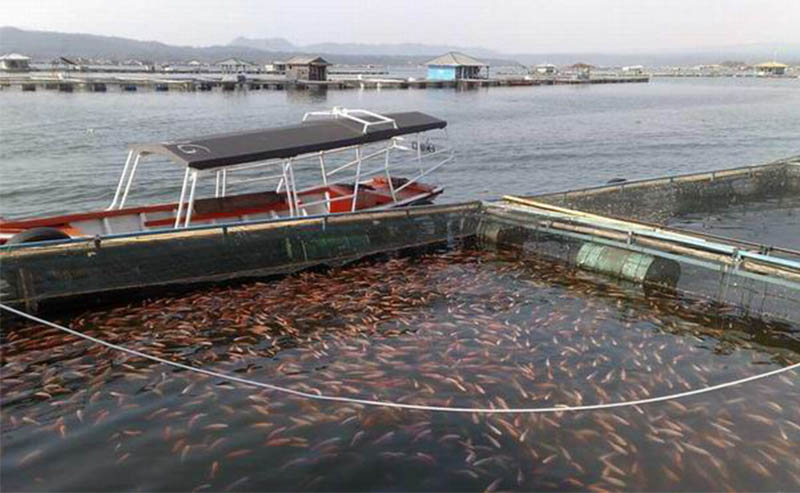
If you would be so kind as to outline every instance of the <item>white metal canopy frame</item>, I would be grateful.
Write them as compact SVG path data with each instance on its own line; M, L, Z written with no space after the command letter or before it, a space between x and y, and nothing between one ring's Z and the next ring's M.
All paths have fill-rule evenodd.
M112 201L107 210L124 209L140 160L149 155L167 156L185 167L174 225L175 228L188 227L191 222L199 178L214 175L214 198L228 197L233 187L263 182L261 186L285 195L290 217L330 213L332 202L350 202L349 211L356 211L359 190L369 179L384 176L393 202L375 208L381 209L410 204L441 192L443 188L439 186L428 192L402 197L398 194L454 159L454 149L450 146L445 122L421 113L401 113L384 115L365 110L334 107L328 111L306 112L300 125L284 128L288 131L314 127L322 121L335 121L347 125L347 131L365 136L362 142L355 138L342 142L356 142L338 147L293 154L285 157L265 159L242 159L239 155L232 164L223 162L212 166L197 167L188 161L175 159L174 153L179 152L190 160L196 153L212 153L213 149L196 141L132 147L128 154ZM327 192L316 200L306 201L298 197L303 191L340 184L352 184L352 193L333 197ZM421 116L435 122L426 126L399 125L398 119L413 120ZM317 170L315 181L298 179L295 171L307 173L313 169ZM392 179L392 169L412 174L399 183ZM213 137L233 139L248 138L254 132ZM304 188L298 188L298 182L303 182Z

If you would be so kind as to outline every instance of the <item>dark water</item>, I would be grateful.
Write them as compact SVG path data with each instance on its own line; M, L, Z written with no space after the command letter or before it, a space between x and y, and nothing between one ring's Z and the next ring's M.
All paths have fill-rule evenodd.
M2 344L2 485L5 490L214 490L436 490L459 491L508 490L576 491L585 490L797 490L800 485L800 393L796 372L680 400L614 410L540 415L478 415L399 410L313 401L225 382L117 353L37 325L4 329ZM112 310L92 311L60 320L87 333L177 361L315 393L422 404L503 408L586 404L643 398L688 390L765 372L800 360L800 335L796 326L733 319L699 303L666 298L648 299L638 288L608 283L597 277L505 253L463 250L362 263L348 268L135 303Z
M668 222L671 226L738 239L765 245L778 246L800 251L800 197L795 196L776 197L766 201L731 205L722 210L707 212L686 213L674 218Z
M449 134L459 153L457 162L442 170L437 179L446 186L445 201L495 197L508 193L526 194L599 184L613 178L640 178L761 163L800 153L800 80L707 79L695 80L655 80L649 84L500 88L467 91L437 90L330 91L326 93L257 91L248 93L104 93L0 92L0 215L14 217L92 209L105 206L110 202L129 144L298 122L304 112L337 106L366 108L378 111L421 110L449 120ZM135 191L144 200L177 200L181 171L169 164L144 165Z

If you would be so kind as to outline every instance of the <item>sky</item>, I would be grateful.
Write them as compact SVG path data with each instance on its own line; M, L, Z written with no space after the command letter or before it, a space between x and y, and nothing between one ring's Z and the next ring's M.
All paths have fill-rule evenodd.
M1 0L0 5L0 25L30 29L110 35L182 45L203 46L228 43L237 36L260 38L281 37L299 45L323 42L398 43L407 42L485 47L503 53L570 52L621 53L670 52L761 43L800 44L800 0L409 0L65 0Z

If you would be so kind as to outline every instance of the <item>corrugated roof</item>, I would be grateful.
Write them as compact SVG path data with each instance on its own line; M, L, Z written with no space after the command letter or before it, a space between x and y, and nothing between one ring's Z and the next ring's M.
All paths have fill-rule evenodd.
M289 65L332 65L320 56L299 55L293 57L285 62L280 62Z
M426 65L443 66L487 66L478 60L460 52L449 52L431 60L426 63Z
M252 63L235 57L231 57L233 58L226 59L215 63L215 65L256 65Z
M0 55L0 60L12 60L19 61L30 60L30 57L25 56L17 53L11 53L1 56Z
M774 61L770 61L768 62L764 62L755 66L758 68L786 68L789 66L788 65Z

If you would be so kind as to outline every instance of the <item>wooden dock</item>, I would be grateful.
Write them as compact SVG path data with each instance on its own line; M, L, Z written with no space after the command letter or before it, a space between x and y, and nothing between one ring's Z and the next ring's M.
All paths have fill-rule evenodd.
M190 91L211 92L300 89L332 90L359 89L363 90L398 89L456 89L461 90L494 87L513 87L555 85L578 85L632 83L645 83L650 81L649 75L635 76L599 76L590 78L517 76L486 79L437 80L382 77L341 78L323 81L297 80L291 81L282 77L268 76L250 76L241 80L233 80L229 78L208 76L168 77L161 75L122 75L109 73L54 75L38 73L21 74L0 74L0 90L19 90L25 92L47 91L66 92L126 92L149 91L161 92L176 91Z

